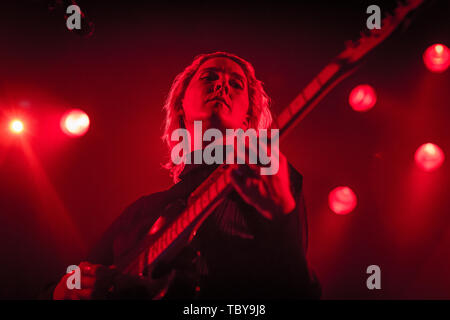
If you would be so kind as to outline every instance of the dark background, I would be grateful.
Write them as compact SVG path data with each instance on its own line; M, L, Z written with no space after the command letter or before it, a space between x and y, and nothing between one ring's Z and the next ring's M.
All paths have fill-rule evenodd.
M393 1L293 1L223 1L217 2L77 1L96 26L91 38L84 38L66 30L63 9L48 10L46 1L18 1L1 1L0 10L0 122L1 127L0 150L0 298L34 298L40 287L63 273L68 265L79 263L101 234L126 206L141 196L169 187L172 181L161 165L168 157L161 140L163 117L162 106L173 79L197 54L222 50L236 53L251 62L273 100L273 112L277 115L323 67L365 28L367 5L378 4L384 14L395 5ZM449 46L450 24L449 1L443 0L429 4L404 33L397 33L373 53L359 70L330 93L280 146L290 161L304 176L304 190L309 217L309 260L322 282L324 299L385 299L450 298L450 206L449 193L450 185L448 161L435 173L423 173L415 167L413 156L417 147L426 142L436 142L450 156L449 112L450 73L434 74L426 70L421 55L429 45L439 42ZM59 119L66 109L80 107L90 115L91 127L87 134L79 139L68 138L59 130ZM345 216L333 215L327 204L328 193L338 185L349 185L359 197L355 212ZM347 103L352 87L367 82L375 88L379 100L368 113L355 113ZM6 130L11 113L25 117L28 132L22 139L12 138ZM381 290L368 290L366 268L373 263L381 267Z

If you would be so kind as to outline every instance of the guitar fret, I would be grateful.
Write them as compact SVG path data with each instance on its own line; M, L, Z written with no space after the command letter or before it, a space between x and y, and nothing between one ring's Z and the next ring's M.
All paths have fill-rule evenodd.
M168 246L174 238L173 239L173 234L172 227L169 227L167 230L167 235L166 239L165 246Z
M224 182L221 178L220 176L217 180L217 183L219 190L223 190L225 187Z
M304 106L306 102L305 99L303 91L302 93L297 96L292 103L291 103L288 108L292 111L293 114L299 113L297 112Z
M172 238L171 241L172 241L177 238L178 234L177 232L176 225L174 225L170 228L172 229L171 238Z
M210 187L208 191L209 191L210 200L211 199L215 199L218 194L217 192L216 185L214 182Z
M149 251L148 249L147 264L151 264L153 261L153 247L151 247Z
M163 240L161 237L158 241L157 249L158 255L163 249Z
M314 79L313 79L303 91L307 101L308 100L309 100L320 90L321 86L317 80L316 78Z
M222 177L224 181L225 186L231 182L231 180L229 176L230 175L228 175L224 173L223 172Z
M206 191L202 196L201 198L202 204L203 209L207 207L209 203L209 199L208 194Z
M194 205L195 211L193 217L191 219L191 223L195 218L196 216L200 214L203 208L202 207L201 199L199 198L195 201Z
M155 255L155 250L154 246L152 246L149 251L147 263L148 264L152 263L154 259Z
M217 178L214 182L214 186L217 193L218 195L222 190L221 188L220 190L218 183Z
M193 208L191 205L184 213L183 211L183 227L187 227L189 225L190 221L189 222L190 211L194 209Z
M283 111L279 116L278 116L276 120L277 122L277 126L280 128L284 127L289 121L292 117L291 113L289 108L288 108L284 110Z
M154 254L157 254L158 253L158 249L160 241L159 240L161 239L157 239L153 245L154 249Z
M166 230L163 244L163 250L167 247L171 240L170 228Z
M180 234L181 233L183 228L182 227L182 222L180 218L177 218L175 224L176 222L176 226L177 234Z
M172 240L171 237L171 235L168 231L167 234L164 244L163 249L162 251L166 249L168 247Z
M322 84L324 84L334 76L334 74L336 74L340 67L336 63L332 63L330 64L329 64L323 69L322 70L317 77L321 83Z
M192 204L189 208L189 210L185 212L185 226L189 225L191 221L191 218L192 212L194 209L194 208Z
M162 236L159 240L158 247L158 251L163 251L164 244L165 242L166 232L164 232Z

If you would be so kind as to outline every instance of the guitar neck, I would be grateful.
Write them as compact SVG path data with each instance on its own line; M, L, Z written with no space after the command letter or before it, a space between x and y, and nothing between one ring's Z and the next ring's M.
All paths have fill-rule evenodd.
M350 72L344 72L342 65L337 59L336 62L333 62L324 67L320 72L297 96L280 114L275 121L275 127L280 129L280 139L286 138L291 130L310 113L317 104L328 92L330 90L347 76Z

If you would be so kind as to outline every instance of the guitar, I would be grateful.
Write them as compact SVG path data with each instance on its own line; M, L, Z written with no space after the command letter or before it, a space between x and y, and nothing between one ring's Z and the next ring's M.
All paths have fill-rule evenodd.
M118 273L132 275L146 280L154 289L151 293L151 298L158 299L163 297L173 276L173 270L168 272L164 266L169 265L189 244L204 221L225 198L232 190L229 178L229 171L237 164L222 164L189 196L180 213L179 209L162 215L151 228L148 233L135 248L123 256L116 265ZM291 129L295 127L317 104L332 89L345 78L351 74L364 57L393 33L405 20L408 15L421 6L424 0L409 0L397 7L392 14L387 16L382 20L381 29L366 30L357 41L347 43L346 48L330 63L321 70L318 74L277 118L274 125L280 129L280 139L285 138Z

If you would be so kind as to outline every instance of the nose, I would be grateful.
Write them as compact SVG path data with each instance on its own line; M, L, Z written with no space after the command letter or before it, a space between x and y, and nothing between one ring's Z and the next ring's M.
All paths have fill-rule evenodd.
M225 80L218 80L215 85L214 90L214 92L219 92L217 91L224 90L225 92L225 94L227 94L229 93L229 89L228 85L227 85Z

